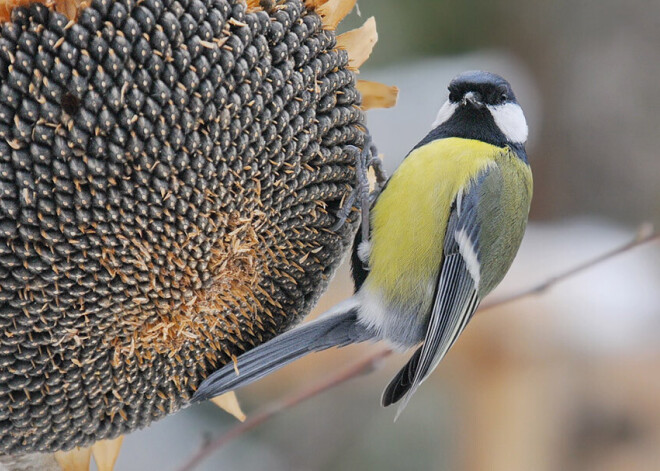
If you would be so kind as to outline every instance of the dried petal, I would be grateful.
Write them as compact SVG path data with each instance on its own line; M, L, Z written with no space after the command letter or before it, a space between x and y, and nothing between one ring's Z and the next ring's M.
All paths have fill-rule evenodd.
M348 66L356 71L369 57L378 39L375 18L371 17L360 27L342 34L337 37L337 47L344 49L348 52L349 58Z
M362 109L365 110L376 108L387 108L395 106L398 96L398 88L394 86L390 86L377 82L362 80L358 80L357 84L357 88L362 96Z

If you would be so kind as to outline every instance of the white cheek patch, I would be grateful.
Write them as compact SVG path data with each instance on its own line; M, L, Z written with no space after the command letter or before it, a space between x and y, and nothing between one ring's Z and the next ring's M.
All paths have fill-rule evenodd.
M433 129L447 121L454 113L458 105L450 102L448 99L442 106L438 112L435 120L432 125L432 129Z
M495 123L508 140L514 143L525 143L528 136L528 127L521 107L515 103L507 103L500 105L488 105L487 107L494 119Z

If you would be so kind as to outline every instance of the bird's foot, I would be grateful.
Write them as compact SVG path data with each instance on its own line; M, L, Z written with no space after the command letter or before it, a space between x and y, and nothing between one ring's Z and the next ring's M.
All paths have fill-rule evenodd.
M370 237L370 209L371 205L382 188L387 178L381 160L378 155L378 151L370 135L366 133L364 145L362 150L354 146L348 146L350 150L358 154L356 160L356 187L345 200L337 213L337 221L333 227L333 231L339 230L345 223L349 216L354 204L358 202L360 208L362 213L361 224L361 236L363 243L369 241ZM368 173L370 168L373 168L376 179L376 184L374 192L370 192L370 185Z
M359 207L362 211L362 220L361 227L363 240L369 240L369 211L371 204L379 192L387 178L376 148L370 135L366 133L363 147L361 151L358 147L351 145L347 146L349 150L358 154L356 160L356 186L350 194L343 202L341 207L336 214L338 220L332 228L333 232L339 230L345 223L348 218L355 203L359 201ZM370 184L368 174L370 168L374 168L374 173L376 177L376 187L373 193L370 192Z

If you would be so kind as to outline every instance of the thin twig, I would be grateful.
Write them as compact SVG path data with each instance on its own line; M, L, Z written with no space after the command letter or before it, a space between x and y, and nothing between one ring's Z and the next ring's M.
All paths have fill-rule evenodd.
M369 373L377 368L383 359L391 354L392 350L386 349L367 356L350 367L327 379L295 394L268 405L242 423L237 425L224 434L204 446L181 467L179 471L190 471L211 454L232 440L262 424L278 413L318 395L353 378ZM643 227L634 240L620 247L605 253L547 280L540 284L504 298L480 306L479 312L501 306L525 298L538 295L573 276L642 245L660 240L660 233L650 231Z
M353 378L367 374L376 369L381 361L393 352L389 348L368 356L344 370L312 386L276 402L271 403L249 418L244 422L237 425L224 434L204 446L183 465L178 469L182 471L189 471L193 469L207 457L228 442L253 429L280 412L299 404Z
M660 232L649 232L646 226L642 226L638 232L637 237L628 243L610 251L600 255L573 268L551 278L533 287L506 297L482 304L478 311L481 312L529 297L536 296L548 290L554 286L582 272L642 245L652 242L660 240Z

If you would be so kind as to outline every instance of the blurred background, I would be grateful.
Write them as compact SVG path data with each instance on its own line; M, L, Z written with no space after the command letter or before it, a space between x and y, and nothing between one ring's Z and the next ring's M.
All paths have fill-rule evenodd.
M402 354L388 358L384 367L369 376L358 378L283 413L217 452L197 469L212 470L522 470L660 470L660 252L658 243L629 252L559 285L540 296L477 315L452 351L394 425L394 410L379 407L380 392L406 359ZM531 125L528 152L536 181L530 226L515 264L491 300L522 290L632 239L641 222L660 223L660 2L653 0L603 0L530 2L525 0L455 1L423 0L358 0L360 16L355 10L339 28L349 30L375 15L380 39L360 77L399 86L401 99L395 109L369 112L368 125L390 173L417 141L425 135L446 95L446 85L455 74L467 69L487 69L509 78ZM210 403L181 412L125 439L116 470L174 469L206 441L225 432L237 422ZM311 356L238 393L248 416L270 402L314 384L378 348L370 344ZM317 314L352 293L347 267L341 268L316 310Z

